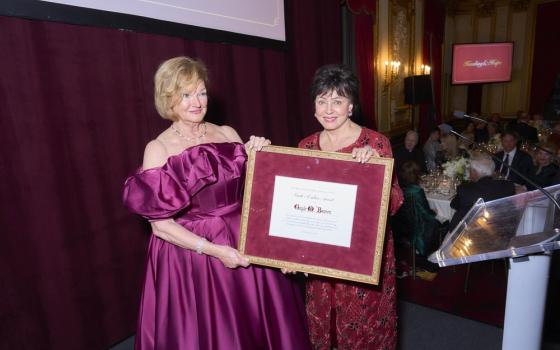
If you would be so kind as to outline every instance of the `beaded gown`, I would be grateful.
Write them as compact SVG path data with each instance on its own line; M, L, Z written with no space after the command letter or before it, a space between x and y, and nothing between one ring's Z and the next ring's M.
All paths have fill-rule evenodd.
M149 242L146 272L137 330L135 349L310 349L302 295L297 285L277 270L257 267L228 269L218 259L177 246L152 235ZM211 143L191 147L172 157L161 167L138 172L126 180L123 198L129 210L150 220L173 218L180 225L213 243L237 247L240 223L241 204L246 156L244 145L236 143Z
M319 277L310 277L306 285L306 309L310 331L310 338L314 349L330 349L334 347L341 350L360 349L396 349L397 333L396 297L395 279L396 275L393 241L391 230L387 229L385 237L380 285L375 286ZM353 148L359 148L368 145L379 152L382 157L392 157L392 153L389 140L381 134L366 128L362 128L361 134L355 142L337 152L350 153ZM403 202L403 194L394 175L391 189L389 215L394 215ZM320 150L319 139L320 132L301 140L298 147L309 149Z

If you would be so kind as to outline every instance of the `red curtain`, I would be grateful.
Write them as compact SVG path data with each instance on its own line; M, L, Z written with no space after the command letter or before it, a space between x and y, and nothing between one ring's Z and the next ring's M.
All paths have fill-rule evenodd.
M172 56L185 55L201 58L209 66L211 99L208 121L230 124L246 139L250 134L267 135L275 144L292 145L303 136L319 129L311 111L309 85L314 69L325 63L340 62L340 6L338 0L316 0L303 2L287 1L289 50L283 51L185 40L177 38L0 16L0 77L0 144L3 150L0 160L0 222L3 232L3 247L0 276L0 349L104 349L134 332L143 275L148 227L144 221L129 214L121 205L122 184L127 175L140 164L144 145L169 124L158 117L153 106L152 77L159 63Z
M376 4L376 0L347 0L346 4L348 8L353 15L354 23L354 36L355 48L354 56L356 61L358 77L360 81L360 105L362 118L362 122L367 128L376 129L375 108L375 93L374 38L374 31Z
M560 17L560 1L555 1L538 4L534 42L532 76L530 102L530 111L534 113L542 113L545 102L549 97L556 78L560 73L560 26L557 24Z
M360 92L360 104L364 125L372 129L376 129L375 108L375 78L374 55L374 14L358 14L354 16L355 44L355 55L361 87Z
M433 93L433 106L427 105L420 106L420 110L419 131L422 141L426 139L430 129L434 127L440 123L442 119L441 112L441 99L442 63L442 48L445 30L445 3L441 0L430 0L425 2L424 15L423 61L423 63L431 66L431 74Z

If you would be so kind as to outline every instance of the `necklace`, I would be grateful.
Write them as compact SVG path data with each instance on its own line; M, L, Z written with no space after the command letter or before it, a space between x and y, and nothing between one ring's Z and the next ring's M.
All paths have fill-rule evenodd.
M206 123L202 123L201 127L203 127L203 131L198 135L194 137L188 137L184 135L172 124L171 127L174 132L180 137L190 142L191 141L193 141L201 139L206 135L207 131Z

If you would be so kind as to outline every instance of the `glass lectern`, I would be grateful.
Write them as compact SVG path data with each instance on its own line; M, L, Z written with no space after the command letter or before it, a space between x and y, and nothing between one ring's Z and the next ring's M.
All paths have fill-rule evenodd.
M540 348L541 337L551 252L560 248L560 210L550 198L540 191L536 190L497 200L485 202L480 198L455 228L446 236L439 249L428 258L441 267L501 258L510 258L510 262L504 328L503 349L520 349L527 350ZM556 201L560 201L560 184L546 189Z

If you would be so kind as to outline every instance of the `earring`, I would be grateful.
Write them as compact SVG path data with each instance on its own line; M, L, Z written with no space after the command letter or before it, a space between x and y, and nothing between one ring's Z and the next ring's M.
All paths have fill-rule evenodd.
M352 111L349 111L348 115L349 117L352 116Z

